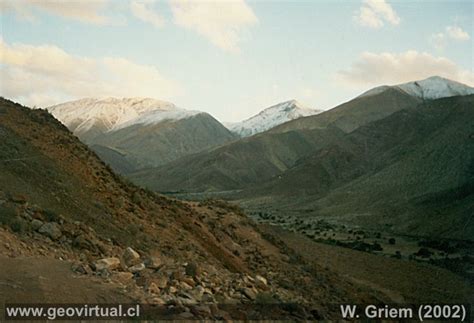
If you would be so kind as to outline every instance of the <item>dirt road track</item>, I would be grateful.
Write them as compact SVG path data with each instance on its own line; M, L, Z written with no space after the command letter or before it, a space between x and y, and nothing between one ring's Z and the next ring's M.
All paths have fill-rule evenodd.
M133 301L121 292L116 286L109 284L105 284L99 280L78 276L72 272L70 263L54 259L22 257L23 258L11 258L0 256L0 308L6 303L106 303L120 302L125 303Z

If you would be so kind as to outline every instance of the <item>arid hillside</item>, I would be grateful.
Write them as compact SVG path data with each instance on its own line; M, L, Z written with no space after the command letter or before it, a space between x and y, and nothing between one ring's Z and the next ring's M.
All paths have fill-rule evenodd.
M271 318L304 319L339 318L338 310L333 304L348 302L358 303L395 301L391 295L344 277L333 268L309 262L292 249L275 234L261 229L235 207L219 201L182 202L166 198L127 183L109 169L102 161L63 126L44 110L31 110L2 98L0 105L0 239L1 275L0 300L31 301L32 297L41 297L46 302L81 302L86 300L99 302L136 301L173 308L167 317L180 318ZM470 288L449 291L439 297L446 301L464 301L472 294ZM243 313L237 307L252 303L281 304L262 313L264 307L256 306L254 311ZM440 275L454 286L464 285L463 278L442 270ZM301 304L297 306L280 305L289 303ZM427 299L426 295L418 298L420 302Z
M336 314L324 305L330 299L332 303L352 299L367 300L374 299L368 289L362 295L351 284L341 281L337 276L316 268L309 270L304 262L293 257L291 251L275 238L264 237L250 220L233 207L215 202L197 203L186 203L168 199L126 183L116 175L92 152L46 111L29 109L2 98L0 106L0 166L0 233L2 261L2 272L9 273L23 262L38 264L21 268L10 279L11 288L2 289L1 296L20 301L23 294L11 295L12 291L19 292L14 286L28 283L28 276L41 274L42 267L59 274L56 279L67 285L72 276L64 270L64 262L86 281L84 285L106 303L127 298L155 304L195 304L200 302L241 303L260 301L318 304L313 312L302 308L300 313L284 313L279 315L329 317ZM55 287L38 285L31 280L30 295L50 295L52 301L57 300ZM226 317L226 313L207 311L192 314L197 317ZM84 289L76 294L69 292L63 299L71 302L83 300ZM189 315L184 312L175 315Z

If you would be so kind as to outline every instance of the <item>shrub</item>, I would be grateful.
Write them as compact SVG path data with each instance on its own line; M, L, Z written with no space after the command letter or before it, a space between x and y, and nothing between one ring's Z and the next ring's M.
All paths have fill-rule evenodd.
M137 205L142 206L142 199L139 192L137 191L135 192L134 192L131 198L132 202Z
M388 242L390 245L394 245L396 242L395 238L390 238L388 241Z
M23 233L28 230L28 225L26 221L23 219L19 217L15 217L10 223L9 225L13 232L19 233Z
M426 248L420 248L416 254L415 252L415 255L423 258L429 258L433 253L429 250Z
M0 224L9 225L12 220L16 217L15 210L12 208L5 206L0 206Z
M372 244L372 250L375 251L383 251L383 249L381 245L380 244L375 242L375 243Z
M140 224L132 223L127 226L126 231L131 235L136 235L142 231L143 229L141 225Z
M45 210L44 209L43 214L45 218L48 222L59 222L60 218L59 218L58 214L53 211L49 210Z
M278 296L267 292L260 292L262 293L258 293L255 300L255 303L260 304L272 304L279 303L279 301Z

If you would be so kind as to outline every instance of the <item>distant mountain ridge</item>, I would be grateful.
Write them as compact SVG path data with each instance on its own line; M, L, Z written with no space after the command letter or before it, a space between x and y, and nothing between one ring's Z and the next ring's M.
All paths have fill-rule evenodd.
M320 110L316 110L308 108L304 106L296 100L290 100L272 106L263 110L256 115L240 122L227 124L228 129L242 137L246 137L263 132L288 121L317 114L323 112Z
M397 88L405 92L410 95L426 100L436 99L455 96L461 96L474 94L474 88L461 83L437 76L433 76L423 80L405 83L392 86L383 86L377 87L366 92L358 97L361 97L373 95L381 92L389 88Z
M49 107L48 110L84 142L90 146L96 153L116 171L125 175L138 169L160 166L187 155L205 151L239 138L248 136L265 131L285 122L305 116L313 115L321 111L308 109L295 100L288 101L275 105L264 110L255 116L238 124L234 124L231 131L210 115L204 112L182 109L169 102L148 98L86 98Z
M116 171L123 174L142 168L158 166L188 154L194 153L220 145L237 137L210 115L204 112L182 109L169 102L148 98L111 98L99 99L88 98L65 103L48 108L49 112L62 122L76 135L87 144L107 163Z
M316 115L289 121L258 135L245 138L228 143L209 152L205 151L197 154L178 159L168 164L155 168L147 169L131 174L131 178L137 183L159 191L177 191L194 192L235 190L245 188L270 179L294 166L296 162L331 142L336 142L345 134L373 121L385 118L397 111L417 106L423 101L398 89L389 89L373 96L356 98L335 108Z
M190 111L179 108L172 103L150 98L88 98L67 102L46 108L48 111L65 125L79 137L86 142L93 139L95 135L115 130L138 123L150 123L163 121L165 119L179 119L191 116L200 112L194 111Z

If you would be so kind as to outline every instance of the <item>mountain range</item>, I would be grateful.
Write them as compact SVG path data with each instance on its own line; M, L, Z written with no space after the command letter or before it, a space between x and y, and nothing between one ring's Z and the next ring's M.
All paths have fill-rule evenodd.
M472 170L474 164L472 140L473 97L474 89L439 77L395 86L377 88L341 105L320 114L287 122L255 136L226 144L213 150L184 157L164 166L135 172L130 177L137 183L162 192L213 193L236 200L250 210L264 209L274 213L299 213L305 216L323 217L348 223L378 227L389 227L400 232L415 232L421 235L472 238L474 230L468 219L473 207L472 185L474 180ZM452 206L445 203L445 209L441 211L435 197L459 196Z
M460 205L447 207L445 216L439 216L432 197L444 194L471 194L470 188L472 184L470 139L465 139L471 129L462 119L446 122L458 115L470 119L469 99L474 89L463 84L435 76L427 79L391 86L382 86L372 89L349 101L327 111L310 110L294 100L271 106L253 117L236 124L226 124L227 128L207 113L181 109L170 103L149 99L85 99L51 107L50 111L116 171L125 175L138 184L160 192L198 196L219 196L234 200L249 210L257 211L263 209L274 214L295 213L315 218L322 217L357 225L388 227L403 233L411 230L420 234L471 237L473 232L472 226L465 226L464 215L469 214L472 207L471 198L464 199ZM451 150L457 149L462 157L457 164L444 153L441 142L458 142ZM444 165L444 171L426 173L423 165L432 163L432 169ZM436 217L440 219L426 226L426 217ZM398 184L401 179L413 181L412 191L409 182ZM447 221L458 223L445 230ZM450 138L456 130L464 136ZM393 200L390 206L381 193ZM430 151L429 155L422 157L424 151Z
M234 140L264 131L272 127L293 119L317 113L317 111L304 108L295 100L282 103L266 109L254 117L234 125L228 129L209 114L203 112L181 109L171 103L148 98L126 98L120 99L114 98L96 99L88 98L56 105L48 108L51 113L87 144L105 161L116 171L122 174L127 174L140 169L160 166L190 154L208 150Z

